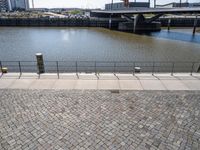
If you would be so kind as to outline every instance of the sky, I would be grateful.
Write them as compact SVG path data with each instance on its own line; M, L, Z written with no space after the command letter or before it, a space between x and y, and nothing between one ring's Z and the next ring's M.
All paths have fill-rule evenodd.
M104 5L111 2L111 0L34 0L34 4L35 8L104 8ZM157 0L157 4L164 4L172 2L180 2L180 0ZM188 0L190 2L200 2L200 0ZM139 2L148 2L148 0L136 0ZM32 7L32 0L28 0L30 1L30 7ZM153 4L154 0L151 0L151 4L153 7ZM121 0L114 0L114 2L118 2ZM182 0L182 2L186 2L187 0ZM133 1L135 0L131 0L129 1Z

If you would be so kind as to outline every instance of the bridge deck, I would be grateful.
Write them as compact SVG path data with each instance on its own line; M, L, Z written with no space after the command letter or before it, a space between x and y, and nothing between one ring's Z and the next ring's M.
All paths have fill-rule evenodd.
M92 13L99 14L161 14L159 13L167 14L171 14L184 13L188 13L193 14L191 13L199 14L200 12L200 7L198 8L155 8L157 9L153 8L143 9L123 10L112 10L108 11L104 10L96 10L92 11Z

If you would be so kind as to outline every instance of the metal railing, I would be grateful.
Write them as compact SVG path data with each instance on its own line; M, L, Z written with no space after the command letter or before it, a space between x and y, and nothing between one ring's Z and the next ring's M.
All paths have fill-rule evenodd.
M200 62L141 62L137 61L133 62L128 61L124 62L104 61L45 61L44 64L45 69L45 73L56 73L59 79L61 73L93 73L97 74L102 73L129 73L134 74L139 72L137 71L136 73L136 67L139 67L141 73L152 73L152 75L156 74L157 73L169 73L172 75L175 73L188 73L192 75L194 73L200 72ZM19 73L19 79L23 73L37 73L40 78L40 74L38 70L37 62L35 61L0 61L0 68L1 76L3 75L2 68L7 68L9 73Z

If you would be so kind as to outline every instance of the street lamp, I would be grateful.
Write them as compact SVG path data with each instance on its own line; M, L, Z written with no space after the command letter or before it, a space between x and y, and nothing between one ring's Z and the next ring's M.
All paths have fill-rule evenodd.
M113 8L113 0L111 2L111 11Z

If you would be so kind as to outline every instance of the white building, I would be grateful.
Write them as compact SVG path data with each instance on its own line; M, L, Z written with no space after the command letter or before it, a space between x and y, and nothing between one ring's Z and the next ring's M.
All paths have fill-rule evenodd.
M29 0L8 0L10 4L10 10L28 10L29 8Z
M191 3L185 2L187 3L180 3L182 4L178 3L170 3L163 5L156 5L156 8L170 8L183 7L200 7L200 3Z

